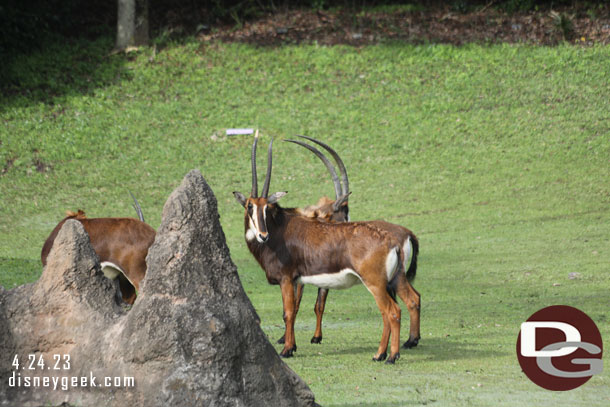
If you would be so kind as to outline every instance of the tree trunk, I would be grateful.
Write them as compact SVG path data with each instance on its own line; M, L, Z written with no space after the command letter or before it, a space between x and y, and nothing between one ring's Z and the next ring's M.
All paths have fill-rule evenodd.
M118 0L117 36L116 39L115 50L124 50L130 46L138 46L148 44L149 40L148 7L148 0Z

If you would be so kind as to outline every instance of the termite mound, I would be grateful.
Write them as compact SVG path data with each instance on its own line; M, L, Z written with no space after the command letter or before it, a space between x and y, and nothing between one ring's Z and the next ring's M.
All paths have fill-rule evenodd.
M219 220L216 198L198 170L188 173L181 184L169 197L163 209L163 219L147 257L148 271L137 300L129 312L120 306L114 284L101 273L98 259L81 224L76 221L67 221L58 235L41 277L37 282L8 290L0 287L0 405L40 406L47 405L110 406L236 406L315 406L314 395L303 381L283 363L259 326L258 317L244 291L229 252ZM32 386L35 377L39 377L41 386ZM79 378L78 386L72 386L72 377ZM112 387L105 386L106 377L111 378ZM61 388L64 382L68 382L68 391ZM117 376L122 385L113 386ZM45 376L51 385L43 386ZM24 384L27 375L31 386ZM29 370L30 360L35 362Z

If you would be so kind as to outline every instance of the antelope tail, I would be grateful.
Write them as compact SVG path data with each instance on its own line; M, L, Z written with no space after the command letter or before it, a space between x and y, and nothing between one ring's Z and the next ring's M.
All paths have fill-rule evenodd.
M417 259L419 250L419 246L417 238L412 234L409 238L413 251L410 264L406 274L407 279L409 283L413 282L416 276L417 266Z

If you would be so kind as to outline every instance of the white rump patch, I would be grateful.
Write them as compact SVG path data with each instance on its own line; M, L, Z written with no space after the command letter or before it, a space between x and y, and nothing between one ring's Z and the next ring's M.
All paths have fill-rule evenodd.
M101 269L105 277L112 280L116 279L119 275L120 274L124 274L122 269L118 266L115 264L111 262L102 262L101 265Z
M412 245L410 238L409 236L403 245L404 259L405 273L408 268L411 262L412 252L413 252Z
M386 267L387 281L390 282L395 273L397 269L398 263L398 256L396 248L392 248L388 255L386 259Z
M117 278L121 274L135 287L133 283L127 276L123 270L117 265L111 262L106 261L101 263L101 268L103 273L106 278L113 280Z
M310 276L302 276L297 280L302 284L311 284L320 288L331 289L346 289L362 282L359 276L354 270L346 268L336 273L329 273Z

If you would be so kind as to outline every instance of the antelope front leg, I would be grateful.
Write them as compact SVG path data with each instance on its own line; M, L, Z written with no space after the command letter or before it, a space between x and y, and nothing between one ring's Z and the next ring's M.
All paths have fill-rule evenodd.
M299 309L300 308L300 304L303 294L304 288L304 284L300 284L298 282L295 286L294 284L295 290L296 301L295 310L295 319ZM285 342L285 332L284 335L280 338L277 341L278 344L284 344Z
M295 317L298 312L300 307L300 303L303 295L304 289L304 284L299 284L298 282L295 286Z
M294 333L294 326L296 315L296 307L294 283L289 277L285 277L280 284L282 295L284 313L285 331L285 340L284 347L280 354L281 357L292 357L297 348Z
M328 293L328 289L318 288L318 294L314 309L316 316L316 328L313 336L310 343L320 344L322 340L322 319L325 307L325 303L327 298Z

